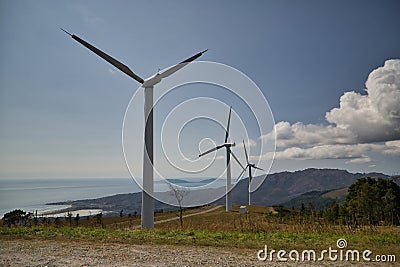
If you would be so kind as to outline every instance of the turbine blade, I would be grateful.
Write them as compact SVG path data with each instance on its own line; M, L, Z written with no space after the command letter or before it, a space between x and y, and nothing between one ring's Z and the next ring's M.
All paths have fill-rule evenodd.
M236 161L241 167L243 169L244 169L243 165L242 165L236 156L233 152L232 150L231 152L230 152L233 157Z
M189 63L193 61L202 55L209 50L207 49L205 50L204 50L183 61L180 63Z
M102 51L88 43L82 39L75 35L69 33L63 29L62 30L68 34L75 40L108 62L118 69L137 81L142 84L144 83L144 80L131 71L128 67L119 61L108 55Z
M207 151L200 154L199 157L201 157L212 152L217 150L223 147L223 144L222 146L218 146Z
M165 78L169 76L185 66L199 57L207 51L209 49L202 51L191 57L179 63L164 71L160 73L159 72L160 78Z
M265 171L265 170L256 166L253 166L253 168L263 171Z
M249 166L249 160L246 148L244 140L243 139L244 150L245 152L246 162Z
M68 32L62 28L60 28L60 29L72 37L72 34Z
M227 143L229 135L230 122L231 116L231 106L230 108L228 118L227 126L226 130L225 141L223 142Z
M245 172L247 170L248 166L245 167L247 168L244 168L236 180L236 182L241 179L241 177Z

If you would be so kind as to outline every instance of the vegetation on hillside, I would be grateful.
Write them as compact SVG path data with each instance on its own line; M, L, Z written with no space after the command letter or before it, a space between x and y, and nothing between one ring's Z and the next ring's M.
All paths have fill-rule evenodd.
M369 249L376 253L392 254L397 251L400 240L400 232L398 227L388 226L371 227L367 226L349 227L345 225L332 224L315 218L308 221L295 218L288 220L277 213L272 207L251 206L247 214L242 215L238 212L239 207L235 206L233 212L226 213L223 207L211 212L185 218L184 228L181 228L177 215L178 211L155 215L156 221L164 220L168 218L177 218L176 220L155 224L155 230L148 230L132 229L140 223L140 217L104 217L101 225L95 223L95 218L81 219L77 227L73 222L71 227L66 220L64 225L56 226L54 222L28 227L0 227L0 239L29 239L58 240L63 241L67 240L88 242L167 245L215 246L229 248L261 249L266 245L275 249L311 249L320 250L335 246L338 239L342 238L346 239L352 249ZM184 210L184 214L191 213L196 213L200 210ZM213 209L209 207L203 207L200 211Z
M375 225L379 224L394 225L399 225L400 221L400 187L394 181L390 180L382 179L362 178L350 186L346 200L342 208L343 215L348 217L351 222L357 224L371 224Z
M4 215L2 219L3 225L7 225L9 227L12 225L21 225L25 226L30 223L33 218L33 214L31 213L27 213L24 211L20 209L15 209L17 210L14 210L5 214Z
M353 226L366 225L400 225L400 186L390 179L360 178L348 188L348 193L344 200L340 199L325 198L326 192L310 192L303 195L283 204L285 205L276 207L282 217L293 220L295 219L308 221L321 220L336 224ZM283 208L285 207L291 206L293 208Z
M234 206L233 212L226 212L223 206L217 209L210 207L205 207L183 210L183 225L179 220L179 211L174 211L159 213L155 217L155 229L151 231L139 230L140 224L140 216L124 216L121 211L120 216L110 217L104 217L100 214L94 216L80 217L67 216L63 218L42 218L26 214L22 211L13 211L3 217L3 224L11 227L0 227L0 239L30 238L65 240L81 240L99 242L114 242L138 244L153 244L219 246L245 248L261 248L266 244L271 247L283 249L324 249L334 245L339 238L345 238L353 249L369 249L377 253L392 253L397 250L400 242L399 215L399 205L400 193L399 186L389 180L364 178L359 180L350 187L348 195L343 205L333 202L329 208L321 210L315 209L312 205L304 204L298 209L293 208L257 206L247 207L247 214L239 214L239 206ZM198 214L190 217L184 217L189 214Z

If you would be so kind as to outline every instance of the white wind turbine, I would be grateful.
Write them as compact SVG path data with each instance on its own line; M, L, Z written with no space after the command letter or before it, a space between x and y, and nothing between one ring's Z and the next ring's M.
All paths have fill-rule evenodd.
M154 228L154 203L153 194L154 186L153 182L154 178L153 161L153 89L156 84L160 83L161 80L169 76L196 59L208 50L202 51L183 61L169 68L146 79L143 79L131 71L127 66L110 56L75 35L68 32L61 28L61 30L68 34L75 40L129 76L141 84L144 89L144 115L145 127L144 140L145 138L143 165L143 184L142 197L141 224L142 228L147 229Z
M246 169L245 167L241 173L240 172L239 178L241 177L248 167L249 171L248 184L248 204L250 207L251 203L251 195L250 186L252 178L252 168L253 168L264 171L263 169L258 167L254 164L249 163L249 159L246 148L244 140L243 141L243 145L245 153L246 161Z
M235 143L228 143L229 132L231 115L231 106L230 108L228 117L228 121L226 129L225 139L224 143L213 148L207 151L200 154L199 157L201 157L207 154L220 149L224 147L226 148L226 159L227 167L226 171L227 175L226 186L226 211L230 211L232 210L232 206L231 187L232 187L231 180L231 173L230 156L232 155L239 165L244 169L244 168L238 159L235 155L231 150L231 147L235 147Z

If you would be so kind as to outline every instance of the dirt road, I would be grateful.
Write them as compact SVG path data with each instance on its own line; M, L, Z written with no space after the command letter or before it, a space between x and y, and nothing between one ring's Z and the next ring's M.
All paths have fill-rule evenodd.
M0 266L107 266L257 266L258 262L255 252L250 250L241 250L233 252L228 249L209 247L160 246L142 245L112 244L103 244L84 242L70 241L72 242L51 240L46 241L42 240L0 240Z
M156 245L136 245L130 244L108 243L102 244L97 242L46 240L26 240L22 239L14 240L8 240L0 239L0 266L106 266L201 266L356 266L396 266L396 263L372 263L358 262L357 264L344 262L330 262L326 261L308 262L281 262L259 261L256 256L257 250L214 247L165 245L160 246Z

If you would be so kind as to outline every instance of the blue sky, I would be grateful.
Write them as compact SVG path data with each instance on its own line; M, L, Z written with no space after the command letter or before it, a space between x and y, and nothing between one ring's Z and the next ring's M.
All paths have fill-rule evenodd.
M389 174L400 171L399 131L399 94L398 61L386 61L399 58L400 36L398 32L400 3L396 1L136 1L0 1L1 64L0 71L0 178L128 177L121 146L121 128L126 107L139 84L93 54L58 29L62 27L100 48L126 64L140 77L147 77L204 49L210 49L200 60L223 63L242 71L258 85L270 105L277 127L277 157L272 167L272 172L303 169L309 167L346 169L353 172L379 171ZM218 126L199 130L199 134L217 136ZM271 155L257 155L256 149L252 158L266 159ZM366 92L366 83L371 72L370 87ZM391 86L381 89L382 79ZM364 105L367 101L374 109ZM242 160L242 152L237 152Z

